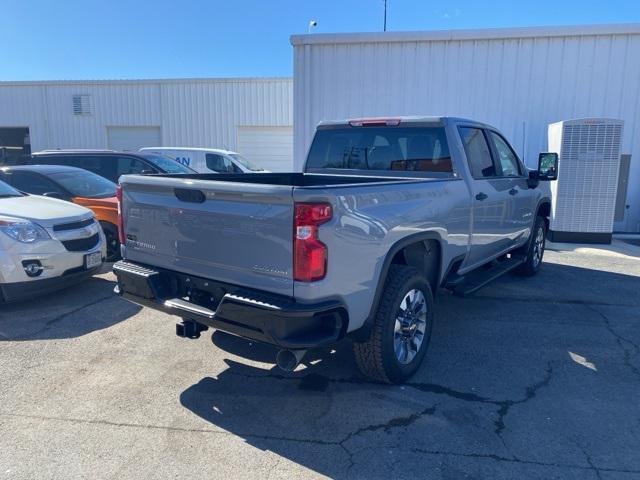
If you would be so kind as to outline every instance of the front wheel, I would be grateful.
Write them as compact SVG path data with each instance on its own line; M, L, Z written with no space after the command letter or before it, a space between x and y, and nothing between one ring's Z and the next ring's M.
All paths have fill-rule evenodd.
M412 376L419 368L426 353L430 340L433 321L433 297L427 277L414 268L400 265L391 265L369 337L365 342L354 343L354 353L356 361L362 373L375 380L387 383L402 383Z
M546 231L546 223L544 218L537 215L531 239L526 245L526 249L523 253L526 255L524 263L515 269L515 273L524 276L532 276L537 273L541 265L545 249Z
M107 253L106 261L111 262L116 261L120 259L120 245L118 235L118 231L116 226L110 223L106 222L100 222L104 233L106 241Z

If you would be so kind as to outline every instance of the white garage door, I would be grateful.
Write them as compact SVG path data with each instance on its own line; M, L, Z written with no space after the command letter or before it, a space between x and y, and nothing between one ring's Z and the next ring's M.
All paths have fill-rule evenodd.
M261 167L271 171L293 171L293 131L292 127L238 127L238 152Z
M160 127L107 127L107 138L108 148L116 150L136 151L143 147L154 147L161 146L161 138Z

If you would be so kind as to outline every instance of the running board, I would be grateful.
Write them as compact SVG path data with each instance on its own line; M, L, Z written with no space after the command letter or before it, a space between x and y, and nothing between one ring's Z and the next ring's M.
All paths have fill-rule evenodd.
M507 259L498 262L494 265L487 269L480 268L466 275L463 281L457 284L453 289L454 295L462 297L467 296L472 294L492 281L507 273L525 262L526 257L522 255L512 255Z

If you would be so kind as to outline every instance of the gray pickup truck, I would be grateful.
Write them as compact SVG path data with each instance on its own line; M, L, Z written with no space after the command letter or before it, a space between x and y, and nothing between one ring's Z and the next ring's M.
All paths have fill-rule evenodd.
M352 339L356 362L365 375L383 382L402 383L418 369L427 349L433 325L433 295L440 286L462 295L473 292L491 280L513 269L523 275L534 275L541 265L550 206L548 180L556 179L557 154L541 153L537 171L528 171L500 131L475 121L445 117L387 118L320 123L308 154L304 173L247 174L240 176L218 174L123 176L120 181L122 260L113 266L118 279L116 293L133 302L182 317L175 330L181 337L196 338L209 327L280 347L276 363L287 371L295 368L308 348L329 345L347 336Z

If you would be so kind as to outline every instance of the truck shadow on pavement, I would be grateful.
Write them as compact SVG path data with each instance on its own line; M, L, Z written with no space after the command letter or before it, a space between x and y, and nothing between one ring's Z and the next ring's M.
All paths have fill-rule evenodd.
M209 423L241 437L249 444L264 451L270 451L315 471L333 478L344 476L346 470L350 468L352 455L347 446L353 434L349 429L357 430L364 414L377 415L375 392L401 388L374 384L359 377L354 368L349 342L342 342L333 348L309 350L299 371L287 374L274 367L269 370L225 359L227 368L216 378L206 377L180 394L180 401L183 406ZM220 348L243 356L251 362L273 362L277 350L269 346L257 344L216 331L212 341ZM366 407L359 412L356 404L350 403L368 391L373 394ZM398 411L389 411L391 416L397 415ZM372 419L364 420L367 425Z
M638 276L549 263L536 278L504 277L473 297L460 299L444 293L437 297L433 339L423 367L405 386L375 384L357 373L348 339L333 347L309 351L300 370L288 375L271 366L277 349L215 331L211 341L230 355L218 377L205 377L181 393L180 403L221 433L228 433L261 450L270 452L331 478L528 478L600 478L600 472L640 474L640 464L635 453L640 446L640 438L627 424L637 413L627 399L637 388L640 351L631 340L640 333L636 321ZM572 360L570 350L586 356L597 364L597 372ZM245 358L239 362L232 359L235 355ZM586 390L595 400L585 399Z
M138 313L142 308L122 299L113 293L114 281L94 276L79 284L44 296L25 301L0 305L0 341L23 341L53 339L75 338L97 330L108 328Z

